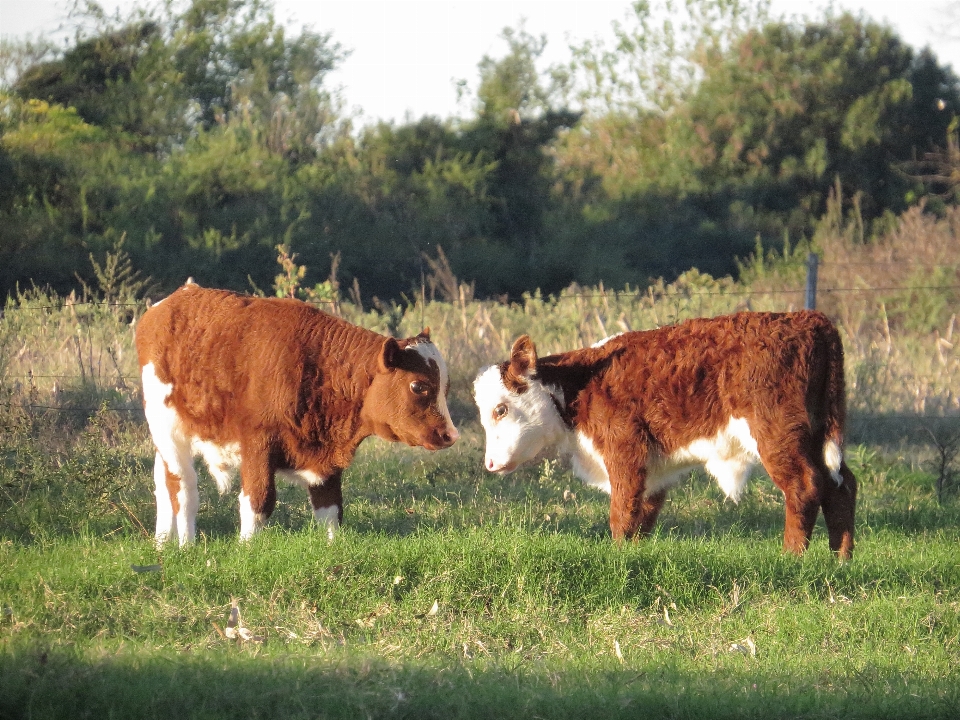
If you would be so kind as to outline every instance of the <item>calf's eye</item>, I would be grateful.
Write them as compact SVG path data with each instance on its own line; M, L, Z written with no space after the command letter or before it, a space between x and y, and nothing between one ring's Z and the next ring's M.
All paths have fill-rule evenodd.
M493 411L493 415L495 420L499 420L503 418L507 414L508 410L506 404L501 403L496 406Z
M411 392L417 395L425 395L429 393L429 387L426 383L419 381L413 381L410 386Z

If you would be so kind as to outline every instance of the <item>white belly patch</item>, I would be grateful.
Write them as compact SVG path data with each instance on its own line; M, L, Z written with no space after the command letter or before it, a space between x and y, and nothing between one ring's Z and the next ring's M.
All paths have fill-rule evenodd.
M211 442L194 438L191 444L194 455L198 454L202 456L217 484L220 493L224 494L230 491L233 480L239 471L240 463L240 450L239 443L231 443L221 446Z
M676 485L692 470L701 466L717 480L718 484L728 498L737 501L742 493L752 468L760 459L757 444L750 431L747 421L741 418L731 418L727 425L719 430L715 437L698 439L666 456L659 456L648 463L647 495Z
M306 470L278 469L275 473L276 477L287 483L304 487L319 486L325 482L326 478L312 471Z
M646 495L651 495L676 485L694 469L702 467L717 480L718 484L728 498L737 501L741 495L754 465L760 460L757 444L750 431L747 421L742 418L731 418L727 425L719 430L715 436L698 439L668 455L660 455L650 458L647 463ZM572 459L574 473L587 484L609 493L611 489L609 477L604 460L589 437L579 432L575 435Z

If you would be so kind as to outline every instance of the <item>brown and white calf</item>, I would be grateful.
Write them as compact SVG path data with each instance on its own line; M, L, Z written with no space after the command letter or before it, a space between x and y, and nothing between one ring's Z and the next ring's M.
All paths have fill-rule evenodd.
M539 358L529 336L517 338L508 361L481 370L475 382L475 397L486 434L485 465L492 472L506 473L552 450L571 455L574 471L582 480L611 494L610 527L616 540L651 532L669 489L695 467L703 465L730 499L738 500L754 463L759 461L786 498L785 549L800 554L807 548L819 510L823 510L831 548L842 558L851 557L857 480L842 459L845 403L842 344L836 329L822 313L805 311L793 313L743 313L711 319L697 319L672 327L616 335L590 348Z
M448 375L445 363L426 331L413 338L398 341L348 323L296 300L253 298L189 283L146 311L137 327L136 342L143 386L145 414L156 449L154 473L157 505L156 539L159 544L177 533L181 545L194 541L198 496L194 456L202 454L222 493L228 492L237 469L240 475L240 537L249 539L272 513L276 500L275 476L307 487L316 522L326 526L330 538L342 520L341 476L362 440L371 435L433 450L450 446L459 438L447 408Z

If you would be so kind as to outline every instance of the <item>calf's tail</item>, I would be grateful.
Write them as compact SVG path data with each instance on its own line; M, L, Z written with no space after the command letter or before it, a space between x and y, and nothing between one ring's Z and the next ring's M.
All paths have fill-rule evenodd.
M824 461L834 481L839 487L843 481L840 471L843 460L844 429L846 418L846 403L844 369L844 354L841 340L837 329L831 325L826 333L825 344L827 365L825 408Z

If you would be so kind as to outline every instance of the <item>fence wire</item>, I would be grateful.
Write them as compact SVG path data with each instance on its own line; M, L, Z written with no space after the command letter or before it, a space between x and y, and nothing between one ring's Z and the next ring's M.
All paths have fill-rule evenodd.
M505 305L522 307L529 302L556 304L579 301L605 300L617 302L640 302L652 300L668 303L679 300L696 302L698 298L738 298L784 296L804 297L807 287L753 290L742 289L688 290L682 288L665 292L661 289L605 289L544 295L525 293L520 297L500 296L499 300L469 300L470 304L492 307ZM4 373L0 365L0 380L25 382L32 389L34 380L55 380L72 389L77 385L101 386L108 384L121 393L123 405L89 407L35 403L0 403L21 410L93 415L102 410L124 413L142 413L142 408L129 406L130 401L138 402L139 376L113 373L80 375L65 373ZM150 300L130 301L83 299L64 299L64 301L37 305L15 305L9 300L6 308L0 308L0 319L13 313L46 312L64 312L82 308L100 308L108 310L147 310ZM960 293L960 284L933 284L925 285L866 287L816 287L816 295L840 295L909 294L921 292ZM865 423L943 420L945 415L921 415L902 413L873 418L857 416L856 421L861 424ZM903 264L894 261L831 263L820 261L820 267L893 266ZM415 293L412 306L429 304L423 292ZM311 304L325 306L346 302L341 300L310 300ZM75 319L81 323L96 321L96 317L81 313ZM956 269L945 265L923 265L923 270Z

